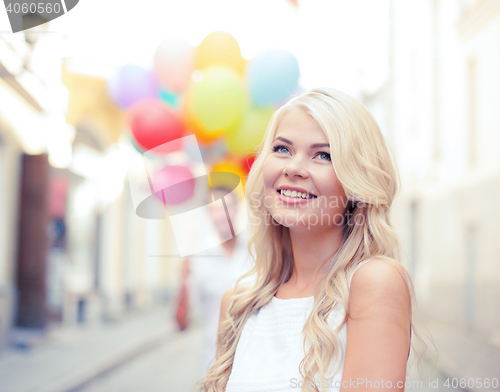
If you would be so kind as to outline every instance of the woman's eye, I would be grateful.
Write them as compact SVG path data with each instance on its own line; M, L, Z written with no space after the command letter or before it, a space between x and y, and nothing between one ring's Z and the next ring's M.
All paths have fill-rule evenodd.
M282 145L276 145L278 146L274 146L272 150L274 152L281 152L279 153L283 152L286 153L288 152L288 148Z
M318 156L322 157L326 157L324 158L320 158L322 159L331 160L331 155L328 153L324 152L320 152L319 151Z

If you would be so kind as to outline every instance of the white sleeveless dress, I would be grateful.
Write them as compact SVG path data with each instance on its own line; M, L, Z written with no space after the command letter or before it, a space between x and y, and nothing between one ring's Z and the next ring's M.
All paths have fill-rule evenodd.
M273 297L271 301L250 316L244 327L236 349L232 370L226 388L225 392L283 392L300 391L303 384L303 379L299 371L299 365L305 355L302 330L313 305L314 296L302 298L280 299ZM344 363L347 334L347 326L345 322L338 333L343 344L344 350L339 371L334 375L330 373L328 383L329 391L339 391ZM341 305L335 307L328 317L328 324L335 329L342 321L346 311ZM374 258L384 256L373 256L359 263L348 280L349 287L354 272L365 263Z

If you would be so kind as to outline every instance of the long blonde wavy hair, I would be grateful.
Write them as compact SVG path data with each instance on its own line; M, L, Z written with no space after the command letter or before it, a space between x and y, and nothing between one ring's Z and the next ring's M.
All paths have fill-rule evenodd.
M397 235L390 222L389 215L391 205L400 188L400 179L394 159L374 118L364 105L347 94L331 88L316 88L294 98L275 112L271 118L246 182L245 195L249 217L249 238L248 250L255 263L253 269L238 280L227 304L225 319L219 327L217 337L216 360L206 374L195 386L204 392L224 392L231 372L236 348L244 326L250 315L269 302L278 290L291 276L293 265L293 257L289 228L278 224L271 216L264 203L263 165L270 153L279 123L286 113L297 108L306 112L316 121L329 140L333 167L348 199L344 212L345 219L342 231L343 244L333 256L325 261L329 269L315 289L313 308L303 327L304 342L309 341L310 347L298 368L306 385L314 385L317 392L317 375L322 379L328 374L332 364L334 373L338 370L344 350L338 332L349 316L349 300L348 279L357 265L362 261L372 256L381 255L391 258L398 262L401 250ZM406 275L412 303L410 364L417 358L420 366L420 359L427 346L415 325L417 309L413 285L406 269L402 268ZM341 304L346 310L343 322L334 330L328 325L327 318L336 304ZM241 280L255 274L255 281L250 285L240 285Z

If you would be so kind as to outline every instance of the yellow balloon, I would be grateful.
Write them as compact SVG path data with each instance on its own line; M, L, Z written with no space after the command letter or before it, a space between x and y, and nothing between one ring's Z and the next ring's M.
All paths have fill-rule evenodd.
M228 172L237 174L240 178L242 182L243 190L245 186L246 174L241 165L235 162L227 161L223 161L216 164L212 167L211 172ZM211 183L212 188L220 186L225 186L227 187L232 185L230 184L226 184L222 182L215 183Z
M239 128L227 135L227 146L229 151L235 153L243 153L255 151L257 147L261 142L265 133L268 124L271 117L274 112L274 108L259 108L249 107L245 113Z
M243 110L246 103L243 84L240 75L230 68L221 66L214 66L204 69L202 80L192 85L192 101L194 114L202 126L206 129L208 133L227 133L237 128L242 120Z
M202 69L209 66L216 65L224 65L232 68L239 72L242 72L244 64L239 45L235 38L229 33L222 31L215 31L206 36L199 46L196 49L196 64L198 69Z

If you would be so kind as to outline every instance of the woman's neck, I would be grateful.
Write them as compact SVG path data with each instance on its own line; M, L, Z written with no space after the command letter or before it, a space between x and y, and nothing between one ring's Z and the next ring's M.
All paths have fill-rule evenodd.
M342 233L342 227L336 226L326 229L324 227L313 229L301 227L294 227L290 228L290 234L293 252L294 264L291 278L287 281L287 286L299 292L314 292L315 287L327 272L327 261L330 260L342 245L343 240Z

